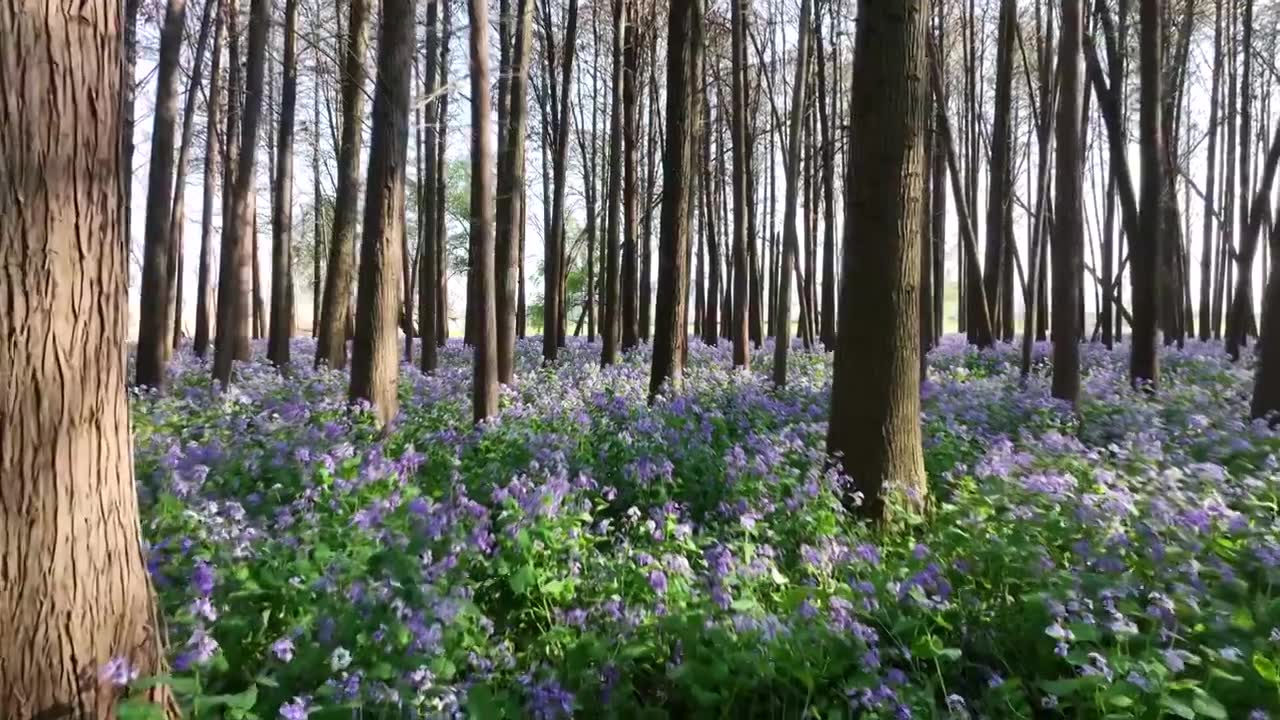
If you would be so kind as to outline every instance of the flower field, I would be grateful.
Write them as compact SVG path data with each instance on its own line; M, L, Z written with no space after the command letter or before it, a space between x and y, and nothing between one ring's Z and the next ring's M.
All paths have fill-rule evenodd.
M136 461L148 558L170 637L171 682L190 716L205 718L718 718L1280 718L1280 434L1246 419L1253 368L1229 364L1218 345L1190 345L1163 355L1165 382L1156 396L1128 389L1125 350L1083 349L1084 398L1079 419L1049 398L1043 346L1029 382L1020 380L1013 347L979 353L950 337L931 354L923 417L931 496L926 514L873 531L844 509L848 481L824 466L831 356L796 353L785 391L768 382L770 347L756 351L752 373L731 370L730 349L692 345L684 394L646 405L649 359L642 349L602 372L597 347L573 340L554 369L541 369L540 340L520 341L516 387L504 391L500 418L478 430L470 425L470 351L455 342L443 350L438 374L402 368L400 418L385 436L346 404L346 375L297 367L285 379L263 360L243 367L228 393L211 392L208 368L180 350L167 396L133 396ZM294 356L309 366L311 341L295 341ZM128 667L107 667L118 683L132 680Z

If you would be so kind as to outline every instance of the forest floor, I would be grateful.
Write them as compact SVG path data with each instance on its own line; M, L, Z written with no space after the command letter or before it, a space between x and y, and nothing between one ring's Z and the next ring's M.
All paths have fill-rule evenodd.
M572 339L556 369L540 369L540 339L520 341L516 387L504 391L500 418L476 430L470 422L470 352L452 340L434 376L403 368L400 418L385 436L347 406L344 374L310 371L313 344L296 341L297 366L284 379L263 360L240 367L231 391L211 394L207 366L180 350L167 395L132 398L137 467L150 565L171 634L174 686L198 718L474 717L1259 718L1280 711L1280 435L1247 419L1252 366L1230 364L1215 344L1163 352L1164 385L1154 397L1127 388L1127 352L1086 347L1080 421L1049 396L1043 345L1031 378L1021 382L1012 346L979 353L950 337L931 355L923 418L931 496L927 514L874 534L843 509L844 479L823 469L831 357L796 350L785 391L768 382L771 347L754 352L752 373L731 370L730 349L692 345L685 394L647 405L648 351L601 371L596 347Z

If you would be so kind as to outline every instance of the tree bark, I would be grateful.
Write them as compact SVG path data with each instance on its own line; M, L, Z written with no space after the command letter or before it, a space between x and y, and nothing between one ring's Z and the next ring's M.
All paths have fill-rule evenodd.
M847 505L859 504L859 513L879 523L885 520L887 489L900 491L909 507L922 508L927 491L920 422L919 333L919 261L925 168L922 138L925 128L927 0L860 0L854 58L852 136L878 139L875 143L855 143L847 186L846 222L876 241L854 242L844 254L842 307L833 374L832 405L827 442L828 453L852 479L861 504L850 497Z
M355 259L354 251L356 218L360 178L361 130L365 91L365 57L368 51L369 0L350 0L347 39L344 49L340 79L342 91L342 123L339 149L333 229L330 234L329 260L327 265L315 363L316 367L326 366L332 370L346 367L347 355L345 322L349 312L351 288Z
M1060 84L1056 127L1056 211L1052 239L1053 304L1052 309L1054 333L1052 396L1078 405L1080 390L1080 352L1078 339L1081 333L1077 309L1081 300L1083 225L1083 186L1080 137L1082 120L1082 63L1083 17L1082 0L1062 0L1062 25L1058 61Z
M476 338L473 369L473 419L478 424L498 413L498 386L495 307L494 250L493 144L489 131L490 118L487 1L483 0L469 0L468 6L470 23L469 40L471 71L471 118L472 138L471 233L477 254L475 258L476 302Z
M636 347L639 338L638 319L638 274L639 270L638 235L640 230L637 204L639 197L638 161L639 129L639 39L635 19L638 12L633 2L627 6L626 12L631 16L626 29L626 40L623 52L623 180L622 196L623 222L620 287L621 291L621 351L626 352Z
M423 241L419 256L419 321L421 338L420 369L425 373L433 373L438 366L438 339L439 331L437 318L438 284L440 269L437 264L438 247L446 241L437 232L437 215L446 212L436 201L438 131L441 101L435 95L439 91L440 61L439 12L440 0L427 0L426 21L425 60L423 74L423 91L427 99L424 107L423 176L420 180L423 212L419 219Z
M1132 236L1133 323L1130 380L1134 385L1154 391L1159 385L1158 330L1160 284L1156 276L1159 266L1164 184L1164 142L1161 131L1162 60L1160 2L1156 0L1141 0L1140 9L1141 34L1140 39L1141 102L1140 115L1140 145L1142 168L1141 179L1140 232Z
M561 338L560 327L563 267L563 238L565 222L565 194L570 106L568 89L572 75L576 41L578 6L577 0L569 0L568 21L563 49L562 86L566 89L559 99L559 107L554 109L557 115L553 153L553 188L551 233L545 238L544 247L544 316L543 357L547 364L557 361Z
M294 326L292 244L293 149L297 87L297 30L298 0L286 0L282 70L283 78L279 132L276 147L277 156L274 199L270 314L268 348L268 359L278 367L285 367L290 361L290 342Z
M224 22L221 0L210 0L218 5L213 51L210 68L210 86L207 98L206 133L200 250L197 273L195 328L193 342L193 351L197 358L206 358L212 328L211 315L214 303L210 281L213 259L213 208L218 170L219 145L218 141L219 113L221 97L221 64Z
M649 398L651 405L663 390L675 393L682 391L686 348L689 230L693 179L691 167L696 148L695 126L698 118L698 96L695 92L703 51L702 27L704 10L703 0L671 0L668 26L667 57L666 147L663 156L663 186L659 235L658 282Z
M624 45L626 37L626 0L613 0L613 46L610 121L610 149L608 161L608 190L606 194L606 230L605 299L602 321L602 345L601 364L606 367L615 363L618 355L623 320L621 306L622 295L621 282L621 223L623 144Z
M103 720L113 717L121 689L101 679L103 664L120 657L144 676L161 672L164 644L142 548L126 392L127 272L122 175L121 2L94 1L0 6L0 76L5 78L0 148L4 148L5 191L0 193L0 338L0 365L7 377L0 385L0 538L0 611L0 709L12 718L68 717Z

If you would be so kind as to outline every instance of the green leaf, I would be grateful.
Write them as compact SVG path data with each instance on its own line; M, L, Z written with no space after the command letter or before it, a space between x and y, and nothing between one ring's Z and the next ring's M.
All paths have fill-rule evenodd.
M1056 680L1043 681L1039 684L1044 690L1054 695L1061 697L1070 697L1080 689L1084 681L1080 678L1071 678Z
M1192 701L1192 707L1197 713L1207 716L1216 720L1226 720L1228 716L1226 709L1219 701L1201 690Z
M129 685L132 690L144 690L161 686L168 686L177 696L190 696L196 694L199 687L194 678L186 677L176 677L162 674L136 680Z
M1239 606L1233 611L1231 619L1231 624L1235 627L1247 631L1255 628L1255 622L1249 609L1243 606Z
M1185 703L1175 698L1169 696L1165 696L1160 699L1160 705L1173 714L1188 720L1194 720L1197 712Z
M194 699L194 707L197 712L204 710L223 706L235 709L248 710L252 709L257 700L257 685L252 685L247 689L239 693L231 694L199 696Z
M162 707L144 700L136 699L129 699L118 702L115 708L117 720L165 720L166 714Z
M1275 663L1269 658L1259 653L1255 652L1252 658L1253 667L1264 680L1273 684L1280 684L1280 673L1278 673Z
M532 566L528 565L524 565L510 578L509 582L513 591L519 595L527 595L529 588L533 586L536 581L536 574Z

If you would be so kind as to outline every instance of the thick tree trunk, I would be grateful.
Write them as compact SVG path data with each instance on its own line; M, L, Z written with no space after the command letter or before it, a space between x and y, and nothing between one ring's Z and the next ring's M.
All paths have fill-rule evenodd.
M507 117L509 125L505 132L505 144L499 164L497 197L496 274L496 325L497 369L499 383L510 384L514 379L514 358L517 324L516 320L519 255L519 221L522 217L524 198L524 179L528 75L532 48L531 35L534 0L519 0L516 33L509 92L510 107Z
M1081 132L1083 15L1082 0L1063 0L1062 11L1063 18L1058 61L1060 85L1056 126L1056 211L1052 237L1053 304L1052 309L1054 333L1052 393L1054 397L1068 401L1074 406L1078 403L1080 390L1080 352L1078 340L1081 334L1077 307L1081 301L1083 225L1083 186L1080 136Z
M1140 9L1141 36L1140 44L1141 100L1140 125L1141 172L1140 232L1132 236L1133 329L1129 379L1134 384L1154 391L1159 384L1158 321L1160 284L1157 275L1159 265L1162 217L1162 197L1164 190L1164 143L1161 131L1162 60L1160 2L1156 0L1141 0Z
M631 16L626 29L626 40L623 52L622 94L623 110L623 154L622 159L624 174L622 192L623 222L620 287L621 291L621 351L626 352L635 347L639 339L637 298L639 265L638 248L638 235L640 230L637 204L639 197L638 161L639 131L639 44L638 29L635 24L636 5L628 4L626 12Z
M704 9L703 0L671 0L668 26L667 63L666 146L663 156L663 190L661 206L654 344L649 391L650 404L664 391L681 392L686 348L689 232L693 179L691 167L696 149L696 126L698 115L698 95L695 91L703 52L702 26Z
M1012 229L1007 224L1009 207L1012 202L1012 160L1013 138L1011 130L1013 51L1017 18L1016 0L1000 0L999 27L997 43L996 73L991 144L991 168L987 194L985 259L983 271L984 288L991 315L990 333L976 327L975 342L980 347L987 347L993 344L1004 319L1002 296L1005 292L1006 244L1011 241Z
M399 348L397 334L397 320L403 290L399 276L403 268L402 252L405 227L405 192L411 76L415 43L414 0L383 0L377 63L378 79L374 99L366 198L362 231L355 336L353 343L349 398L368 401L380 426L387 426L398 412Z
M4 148L5 191L0 193L0 286L0 364L6 375L0 397L0 477L4 478L0 502L0 612L0 709L11 718L112 718L121 689L101 679L103 665L119 657L144 676L162 671L163 641L143 554L132 460L125 369L127 270L121 179L121 3L98 0L92 2L8 5L0 9L0 76L6 78L6 121L0 124L0 147Z
M173 317L166 314L170 280L171 238L169 231L172 207L174 170L174 149L178 104L179 63L186 16L186 0L168 0L160 38L159 60L157 66L157 93L153 124L146 210L141 297L156 300L140 303L139 324L134 383L163 390L169 352L169 333Z
M355 259L355 235L360 173L361 136L366 77L365 58L368 51L369 0L350 0L346 43L344 47L340 80L342 91L342 124L338 160L333 229L330 234L329 258L326 275L317 344L316 367L326 366L333 370L346 367L347 356L345 322L350 310L350 298Z
M245 256L252 246L251 239L245 233L252 232L254 203L251 198L257 152L257 143L263 97L267 34L270 22L270 5L268 0L252 0L248 31L249 39L248 56L245 68L246 89L239 157L235 177L235 189L230 201L233 208L231 234L223 255L223 284L229 285L226 304L222 302L222 289L220 285L218 328L219 337L227 329L235 328L235 342L219 343L215 351L213 377L225 387L230 381L232 359L240 357L235 346L247 340L246 305L249 300L250 279L245 272L249 264Z
M498 410L498 386L495 303L494 250L493 144L488 130L490 121L487 0L469 0L468 7L470 24L469 41L471 76L472 177L471 192L471 235L476 253L474 270L477 290L475 296L476 337L473 370L473 418L477 424L496 415Z
M925 129L927 0L904 0L900 3L860 0L854 60L852 136L878 139L875 143L855 143L847 186L846 222L876 242L854 242L844 255L844 290L833 376L831 417L827 442L828 452L854 482L849 504L874 521L885 521L886 489L901 492L908 507L922 508L927 490L920 423L919 332L919 260L925 168L923 143L916 142Z
M294 326L292 247L293 148L297 86L297 30L298 0L286 0L282 69L283 79L278 140L276 144L277 155L273 215L273 229L268 359L279 368L290 363L290 342Z
M731 0L731 46L732 108L730 114L732 149L732 199L733 229L730 243L725 244L731 251L733 303L731 325L733 344L733 362L735 367L748 368L750 363L748 347L749 335L749 308L751 304L751 259L748 246L748 204L750 200L747 179L749 173L748 132L746 85L747 60L746 53L746 13L743 6L747 0ZM824 152L830 153L831 148L828 143L824 148ZM824 143L830 139L824 136Z

